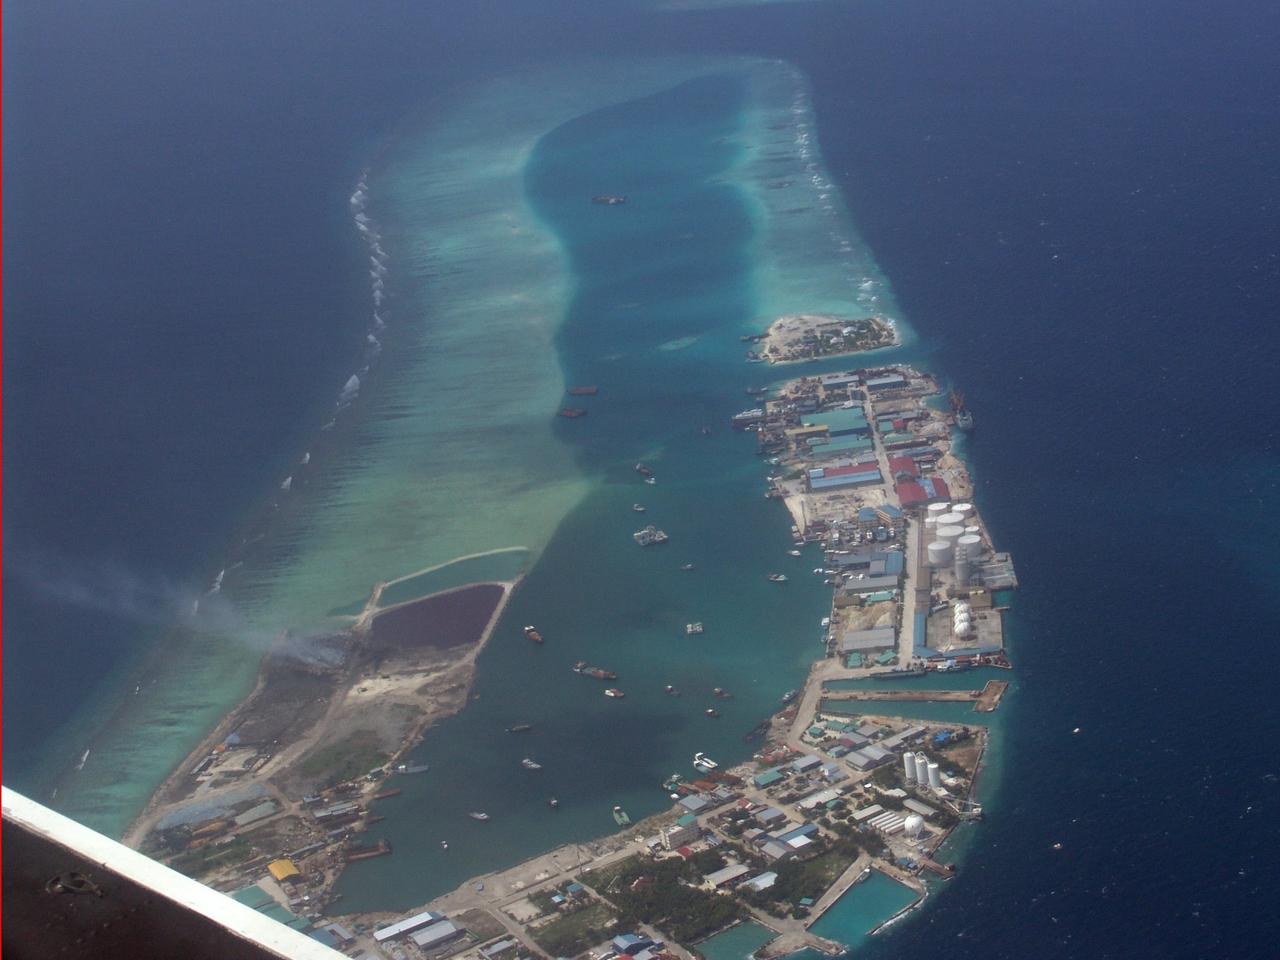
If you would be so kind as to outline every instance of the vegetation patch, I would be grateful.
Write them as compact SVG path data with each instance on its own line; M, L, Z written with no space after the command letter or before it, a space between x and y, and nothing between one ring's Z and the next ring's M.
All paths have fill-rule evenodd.
M317 779L326 786L357 778L385 763L390 757L382 750L378 735L373 730L357 730L341 740L321 747L310 753L300 764L299 769L304 776Z
M557 917L549 923L530 931L535 942L552 957L572 957L613 936L619 927L612 912L605 904L597 902Z
M681 944L700 940L746 917L748 913L745 907L734 898L708 892L698 886L702 881L703 868L716 869L725 863L713 850L705 857L699 856L687 862L676 857L648 864L634 857L610 869L586 874L582 880L617 906L620 912L618 922L623 929L633 929L641 923L650 924Z

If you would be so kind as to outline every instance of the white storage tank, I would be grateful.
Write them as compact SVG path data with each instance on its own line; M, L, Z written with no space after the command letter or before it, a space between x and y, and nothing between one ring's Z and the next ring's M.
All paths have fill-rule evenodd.
M982 539L978 534L974 533L966 532L959 537L956 542L956 546L957 550L963 550L970 560L975 560L981 557L983 550Z
M956 503L951 510L956 513L960 514L965 517L969 517L973 515L974 511L973 503Z
M936 520L938 516L950 512L950 505L947 503L933 503L928 505L926 512L928 517L932 517Z
M945 525L950 525L963 526L965 522L965 517L961 514L954 512L947 512L938 516L937 521L940 526Z
M963 527L954 525L942 525L940 522L936 534L938 539L952 541L958 540L964 533Z
M967 524L964 529L966 534L979 535L981 531L979 526L975 524Z
M916 753L914 762L916 774L916 779L919 784L924 785L928 783L928 761L926 756L922 753Z
M907 783L912 783L916 782L915 756L914 752L908 751L903 754L904 776Z
M931 567L938 568L945 568L951 564L953 557L953 548L951 542L943 540L935 540L927 545L928 562Z
M938 764L931 762L927 764L927 777L929 786L934 789L939 789L941 785L940 773Z

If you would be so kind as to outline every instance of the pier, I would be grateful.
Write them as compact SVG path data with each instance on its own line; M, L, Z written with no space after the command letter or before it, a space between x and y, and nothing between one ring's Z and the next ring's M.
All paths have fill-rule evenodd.
M837 690L823 689L820 699L828 701L903 702L973 702L975 712L992 713L999 705L1009 685L1009 680L989 680L981 690Z

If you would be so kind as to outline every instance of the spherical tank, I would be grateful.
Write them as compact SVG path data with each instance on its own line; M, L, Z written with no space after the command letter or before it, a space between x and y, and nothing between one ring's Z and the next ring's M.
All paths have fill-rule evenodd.
M904 834L910 837L917 837L923 828L924 821L921 816L914 814L907 817L904 823Z

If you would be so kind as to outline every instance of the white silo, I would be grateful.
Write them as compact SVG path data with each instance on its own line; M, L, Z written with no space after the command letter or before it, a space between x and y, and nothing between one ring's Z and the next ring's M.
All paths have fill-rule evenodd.
M923 830L924 822L922 817L916 814L912 814L906 818L903 828L903 832L905 836L913 838L918 837Z
M950 512L950 505L947 503L934 503L928 505L926 510L927 516L935 519L939 516Z
M952 508L952 511L966 517L972 516L974 512L973 504L967 502L955 504Z
M922 786L928 783L928 761L926 756L922 752L915 755L914 763L917 782Z
M965 522L965 517L961 514L954 512L947 512L938 516L937 521L940 527L947 525L963 526Z
M935 540L927 545L928 562L931 567L938 568L945 568L951 564L953 556L953 550L951 542L943 540Z
M963 527L954 525L943 525L940 523L937 529L936 535L938 539L953 541L957 540L964 535L964 531Z
M904 777L906 782L909 784L916 782L915 756L913 752L908 751L903 754Z
M957 546L955 553L954 574L958 586L968 586L971 578L971 568L968 550L962 545ZM959 541L963 541L965 537L961 537Z
M931 762L927 764L927 775L928 785L935 790L941 788L941 782L938 764Z

